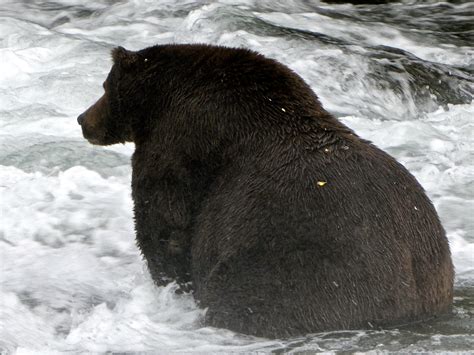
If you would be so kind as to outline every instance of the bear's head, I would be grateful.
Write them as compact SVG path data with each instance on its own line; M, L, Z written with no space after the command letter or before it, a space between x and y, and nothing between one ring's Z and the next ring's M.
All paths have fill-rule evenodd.
M83 113L78 116L77 120L82 129L83 135L90 143L98 145L107 145L119 143L124 143L127 141L133 141L132 126L133 117L127 107L127 98L134 94L137 89L134 84L135 80L133 79L136 74L141 59L140 55L136 52L129 51L119 46L112 51L113 66L107 78L103 84L104 92L103 96Z
M223 151L243 139L261 141L261 136L281 137L300 132L309 140L319 123L336 130L348 130L336 121L322 108L317 97L303 80L288 68L273 60L246 49L231 48L199 44L174 44L149 47L135 52L119 47L112 51L113 66L104 83L104 96L77 118L84 136L91 144L106 145L133 141L137 146L150 142L174 145L194 159ZM303 122L301 118L309 118Z

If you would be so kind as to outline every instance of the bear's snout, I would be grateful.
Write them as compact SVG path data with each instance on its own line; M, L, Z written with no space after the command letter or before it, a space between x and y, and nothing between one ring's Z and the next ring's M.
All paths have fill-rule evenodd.
M91 144L104 145L111 144L111 136L107 134L107 124L110 120L107 97L104 94L100 99L77 117L77 122L81 127L83 135Z
M81 114L77 117L77 121L79 125L83 125L82 124L86 116L85 112Z

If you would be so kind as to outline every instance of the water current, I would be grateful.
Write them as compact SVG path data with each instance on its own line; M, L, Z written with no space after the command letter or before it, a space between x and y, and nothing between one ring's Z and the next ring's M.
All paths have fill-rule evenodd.
M31 354L50 352L216 352L288 352L309 354L324 351L384 351L453 352L474 350L474 189L473 144L474 90L474 2L407 1L375 5L330 4L306 0L230 0L208 1L172 0L64 0L52 1L0 0L0 350L6 353ZM361 330L309 334L299 338L270 340L240 335L227 330L202 327L203 312L189 295L175 295L173 284L163 288L154 287L135 245L130 190L130 159L134 146L93 147L83 140L75 117L102 95L102 84L111 65L110 50L118 45L134 50L156 44L197 42L250 48L285 63L303 77L317 93L325 107L359 134L393 155L417 177L435 204L447 232L456 269L455 296L453 314L437 320L393 329Z

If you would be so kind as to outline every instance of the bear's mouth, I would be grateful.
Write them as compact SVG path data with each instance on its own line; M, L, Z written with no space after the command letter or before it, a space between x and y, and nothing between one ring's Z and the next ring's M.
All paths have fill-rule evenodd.
M90 144L97 145L103 145L103 139L100 138L102 137L95 137L88 134L85 133L87 132L83 132L83 136Z
M104 137L99 136L96 134L91 134L91 129L84 124L82 126L82 132L83 136L90 144L97 145L103 145L104 143Z
M100 139L94 138L86 138L88 142L94 145L102 145L102 141Z

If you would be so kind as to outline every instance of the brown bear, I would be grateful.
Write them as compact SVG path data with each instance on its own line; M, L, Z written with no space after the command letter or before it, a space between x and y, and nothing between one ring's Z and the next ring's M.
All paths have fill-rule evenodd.
M91 143L101 145L134 142L132 183L137 243L157 284L164 285L174 280L185 290L192 290L201 307L208 307L205 324L252 335L275 338L321 331L389 326L425 319L449 311L453 295L453 268L447 239L434 207L414 177L390 156L356 134L323 109L317 97L306 83L287 67L250 50L204 45L160 45L134 52L118 47L112 53L114 64L104 84L105 94L78 118L85 138Z

